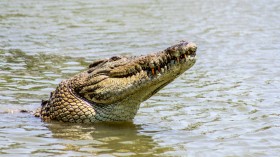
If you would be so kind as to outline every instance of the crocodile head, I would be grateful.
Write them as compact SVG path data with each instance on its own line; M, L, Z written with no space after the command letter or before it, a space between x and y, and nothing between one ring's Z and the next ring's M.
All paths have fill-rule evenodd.
M194 65L196 61L196 44L190 42L182 41L160 52L159 52L137 57L122 57L116 56L109 59L94 61L89 67L87 71L78 75L71 79L70 88L74 89L76 95L92 104L117 104L140 103L150 97L165 86Z

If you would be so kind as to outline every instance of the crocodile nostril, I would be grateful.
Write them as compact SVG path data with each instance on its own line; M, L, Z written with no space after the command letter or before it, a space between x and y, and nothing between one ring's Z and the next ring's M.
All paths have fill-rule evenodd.
M189 55L196 55L196 50L189 50L188 53L189 51Z
M197 48L196 44L191 42L192 43L190 43L187 45L188 55L195 55Z

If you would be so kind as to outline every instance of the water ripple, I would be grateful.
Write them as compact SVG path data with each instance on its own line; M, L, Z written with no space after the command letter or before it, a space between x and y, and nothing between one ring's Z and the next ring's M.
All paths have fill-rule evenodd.
M100 156L104 155L113 156L202 156L278 156L280 151L279 144L280 78L279 54L280 44L279 2L275 0L238 1L178 1L170 3L166 0L160 1L114 1L110 0L102 1L43 1L37 2L26 0L13 2L5 1L0 2L0 114L0 154L6 155L63 156ZM160 50L181 39L191 40L198 44L198 60L195 66L147 101L143 103L135 119L133 124L114 124L87 125L52 123L44 123L28 114L18 112L22 109L35 110L40 104L41 99L46 99L59 82L85 69L89 63L96 59L110 57L114 55L139 55Z

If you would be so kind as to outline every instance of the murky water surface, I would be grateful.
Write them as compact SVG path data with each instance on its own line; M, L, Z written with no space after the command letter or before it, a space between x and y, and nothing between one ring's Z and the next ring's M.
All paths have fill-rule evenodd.
M276 0L244 0L229 1L225 0L211 1L196 0L182 1L143 1L139 2L129 1L85 1L81 0L63 1L1 0L0 5L0 139L0 155L7 156L31 155L36 156L134 156L268 156L279 156L280 148L280 22L280 3ZM198 54L198 60L195 66L147 101L143 103L133 123L88 125L53 123L45 123L29 114L16 111L21 109L34 110L40 106L41 99L46 99L59 82L85 69L94 60L115 55L138 55L161 50L181 39L185 39L195 42L199 45Z

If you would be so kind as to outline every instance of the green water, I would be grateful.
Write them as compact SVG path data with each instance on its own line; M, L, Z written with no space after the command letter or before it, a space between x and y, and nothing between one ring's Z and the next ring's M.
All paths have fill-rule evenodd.
M209 1L196 0L176 1L109 1L88 1L82 0L62 1L2 0L0 4L0 156L147 156L279 156L280 148L280 68L279 64L280 56L280 3L275 0L244 0L229 1L225 0ZM142 103L140 110L132 123L83 125L79 124L45 123L29 114L16 111L21 109L34 110L40 106L41 99L46 99L59 82L85 69L93 60L110 57L114 55L138 55L161 50L182 39L190 40L198 44L198 60L195 66L147 101Z

